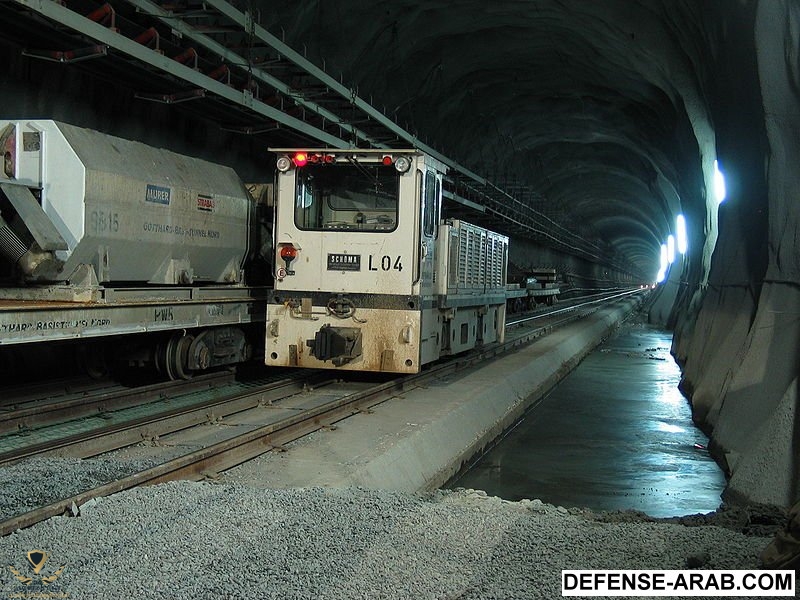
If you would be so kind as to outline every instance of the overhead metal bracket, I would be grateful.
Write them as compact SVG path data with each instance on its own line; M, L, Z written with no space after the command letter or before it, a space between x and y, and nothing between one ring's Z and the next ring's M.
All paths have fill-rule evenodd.
M303 99L301 92L293 90L290 86L269 73L266 69L275 68L286 68L279 60L266 62L259 64L249 64L246 58L234 52L209 36L210 32L197 25L190 24L180 20L180 14L169 11L150 0L124 0L144 13L156 17L172 28L175 32L214 53L226 63L247 72L252 78L274 89L283 95L293 97L297 103L331 123L352 127L346 120L310 100ZM239 27L239 31L249 36L251 41L271 47L273 46L259 37L260 28L249 12L241 13L241 20L234 19L222 12L225 17L230 19ZM355 135L365 142L375 145L368 134L356 130ZM338 143L326 142L336 147L349 147L349 143L339 139ZM246 107L249 98L243 98ZM283 123L295 129L290 123ZM316 135L316 139L324 139Z
M343 148L348 146L348 142L301 120L286 114L255 99L252 106L246 106L241 92L202 74L126 37L92 21L52 0L13 0L17 3L36 13L60 23L83 35L90 37L105 44L123 54L188 83L204 88L210 93L236 105L243 106L264 117L275 120L300 133L335 147Z
M108 45L94 45L87 47L73 50L59 51L46 50L26 49L21 52L22 56L60 63L69 64L91 59L105 57L108 53Z
M220 130L247 135L256 135L276 131L281 129L280 124L276 124L272 126L255 127L253 126L220 126Z
M201 89L190 90L190 91L171 94L157 94L135 93L135 98L165 104L175 104L198 99L203 99L206 95L205 90Z

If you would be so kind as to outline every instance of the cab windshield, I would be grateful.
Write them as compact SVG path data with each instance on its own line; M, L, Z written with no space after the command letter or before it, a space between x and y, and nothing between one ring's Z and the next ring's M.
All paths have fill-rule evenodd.
M310 164L296 170L295 221L298 228L305 230L334 230L370 232L395 230L397 226L399 183L399 175L393 167L380 164L355 162L345 165Z

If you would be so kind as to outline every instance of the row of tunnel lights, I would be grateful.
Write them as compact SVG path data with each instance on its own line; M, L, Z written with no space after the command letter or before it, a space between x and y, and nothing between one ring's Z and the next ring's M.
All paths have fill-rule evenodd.
M676 251L681 255L685 255L688 249L688 243L686 223L685 217L680 213L676 218L676 235L669 234L666 243L661 244L660 253L660 269L657 275L656 282L659 283L663 282L665 278L670 265L674 263L676 256ZM718 204L722 203L725 199L727 194L724 174L720 171L718 161L714 160L714 193Z
M657 275L656 282L659 283L663 282L666 276L667 270L671 264L675 261L676 255L676 251L682 255L685 255L688 249L688 243L685 217L680 213L676 218L676 236L670 234L667 239L666 243L661 244L660 263L660 269Z

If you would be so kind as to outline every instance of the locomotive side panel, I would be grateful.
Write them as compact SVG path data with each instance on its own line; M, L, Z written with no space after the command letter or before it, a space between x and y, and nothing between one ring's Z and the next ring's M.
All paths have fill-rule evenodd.
M437 284L440 308L445 317L442 334L444 341L443 354L455 354L485 344L504 340L505 326L506 276L508 249L508 237L460 220L451 220L440 225L439 238L438 264L439 278Z

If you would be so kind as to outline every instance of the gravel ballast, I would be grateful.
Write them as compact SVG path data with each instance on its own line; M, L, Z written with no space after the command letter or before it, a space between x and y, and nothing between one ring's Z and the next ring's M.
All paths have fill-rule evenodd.
M51 503L56 502L101 485L154 466L163 462L156 458L149 460L131 460L127 461L103 457L82 460L77 458L47 457L38 457L0 468L0 520L4 520Z
M395 492L355 489L259 489L238 484L177 482L127 491L83 507L79 517L59 517L0 539L3 560L21 572L32 571L25 554L37 548L51 555L42 575L65 566L58 580L41 590L74 598L559 598L561 569L683 569L690 565L710 569L752 569L758 567L758 554L771 539L712 525L715 519L701 518L689 524L657 522L636 513L593 514L589 511L551 506L538 501L509 502L470 490L439 492L424 496ZM17 582L5 567L3 595L36 591Z

